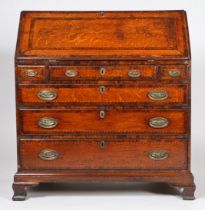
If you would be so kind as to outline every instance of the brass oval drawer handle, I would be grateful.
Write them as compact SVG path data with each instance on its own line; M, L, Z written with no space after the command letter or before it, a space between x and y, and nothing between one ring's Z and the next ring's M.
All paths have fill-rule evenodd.
M168 158L168 156L169 156L167 151L165 150L154 150L149 153L149 158L153 160L163 160Z
M101 119L104 119L105 117L105 113L106 115L105 111L101 110L99 115Z
M48 161L57 159L59 157L59 153L55 150L49 149L45 149L43 150L39 153L39 157L43 160L47 160Z
M153 117L155 118L151 118L149 121L149 123L150 127L155 128L163 128L169 125L169 120L167 118L161 117Z
M152 100L164 100L168 98L168 92L165 90L153 90L149 92L148 97Z
M182 75L181 74L181 70L169 70L168 72L170 76L175 77Z
M58 120L55 119L51 117L45 117L41 118L38 122L38 125L43 128L49 129L54 128L58 125Z
M138 70L132 70L128 72L128 76L131 77L140 77L141 76L141 72Z
M105 68L101 67L99 73L100 71L100 75L103 76L105 74L106 70Z
M66 70L65 73L66 76L69 77L76 77L78 74L79 73L75 70Z
M25 71L26 76L31 77L32 77L36 76L38 72L32 69L29 69Z
M104 149L106 145L106 142L103 140L102 139L99 143L99 147L102 149Z
M39 99L49 101L56 99L57 95L57 92L53 90L42 90L40 91L39 91L37 95Z
M105 91L105 86L100 86L99 91L100 89L100 94L103 95Z

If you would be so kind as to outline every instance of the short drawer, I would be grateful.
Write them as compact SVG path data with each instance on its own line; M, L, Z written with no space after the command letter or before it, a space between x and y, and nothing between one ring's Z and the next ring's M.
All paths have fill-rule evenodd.
M139 86L118 86L88 85L64 87L60 86L43 86L22 86L19 88L20 94L21 103L30 104L61 103L124 103L147 103L162 104L166 103L173 104L187 104L187 85L157 85L149 87Z
M156 78L156 67L151 65L137 65L135 66L52 66L48 69L50 69L50 76L51 80L110 80L114 79L131 80L152 80Z
M185 65L164 65L160 67L160 79L163 80L176 80L183 79L188 80L189 78L188 69L187 71L187 66Z
M33 141L31 140L21 140L19 147L21 165L22 169L186 169L187 165L187 143L183 140L151 140L129 141L129 139L124 141L100 140L59 140L61 141L53 140L46 141L38 140Z
M36 66L30 65L32 66L24 65L18 65L17 68L17 76L18 80L30 80L28 81L33 80L45 80L46 78L46 70L45 66Z
M183 134L187 132L186 123L188 118L186 110L167 110L157 111L142 109L144 110L117 110L113 108L108 110L103 109L101 110L28 110L20 111L21 119L22 121L21 126L21 130L22 134L51 134L74 133L139 133L162 134Z

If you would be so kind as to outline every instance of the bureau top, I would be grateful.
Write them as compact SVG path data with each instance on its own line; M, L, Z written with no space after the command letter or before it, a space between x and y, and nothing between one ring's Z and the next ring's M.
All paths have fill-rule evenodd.
M85 60L169 60L190 59L190 55L188 29L185 11L156 11L134 12L36 12L24 11L21 15L16 54L16 60L27 59L34 59Z

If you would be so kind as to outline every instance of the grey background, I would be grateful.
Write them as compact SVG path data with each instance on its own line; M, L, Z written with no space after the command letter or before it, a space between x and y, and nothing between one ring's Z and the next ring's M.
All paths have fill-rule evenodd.
M205 2L202 0L134 0L105 0L101 1L83 0L9 0L4 1L0 0L0 132L1 136L0 143L0 205L1 209L45 209L54 209L58 208L65 209L96 209L100 210L105 208L112 209L159 209L201 209L205 209L205 150L205 69L204 65L205 61L205 23ZM165 9L182 9L187 10L190 33L192 52L192 172L194 173L197 187L196 195L197 200L189 202L183 201L179 196L171 195L176 192L164 186L160 187L154 184L148 185L137 185L131 186L123 185L111 186L101 185L100 187L87 185L88 186L61 185L41 186L38 190L28 191L31 196L26 202L11 202L12 191L11 187L14 173L16 172L16 148L15 125L15 106L14 73L14 56L20 10L27 10L106 10L161 10Z

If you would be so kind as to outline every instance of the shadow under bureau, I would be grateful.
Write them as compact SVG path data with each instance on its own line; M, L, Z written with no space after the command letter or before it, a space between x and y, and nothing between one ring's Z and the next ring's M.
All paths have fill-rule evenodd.
M147 182L166 183L183 189L181 193L184 199L194 199L195 186L190 169L190 152L191 148L190 129L190 75L191 65L188 29L185 11L157 11L155 12L22 12L20 22L15 60L16 84L17 134L18 162L18 170L15 175L13 187L14 193L13 200L24 200L26 196L26 188L31 187L43 182Z

